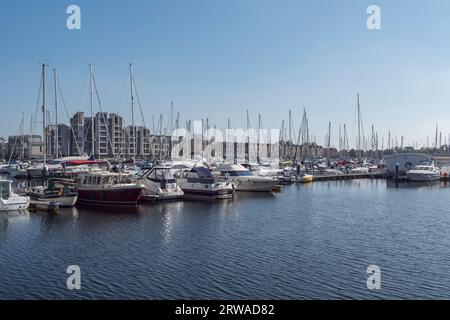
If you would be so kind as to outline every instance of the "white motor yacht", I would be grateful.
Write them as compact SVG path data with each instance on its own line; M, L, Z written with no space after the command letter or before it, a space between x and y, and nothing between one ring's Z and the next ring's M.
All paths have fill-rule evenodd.
M436 181L440 180L441 175L440 168L437 167L433 164L429 165L420 165L416 166L411 170L407 171L406 174L407 178L411 181L423 182L432 181Z
M184 192L184 198L190 198L197 199L201 198L210 199L229 199L233 197L234 191L233 185L229 182L218 181L218 179L214 177L208 168L201 166L196 166L189 170L189 169L180 170L174 173L177 183Z
M218 170L225 179L225 181L228 181L232 183L237 191L266 191L266 192L274 190L278 182L278 179L274 177L267 177L257 176L241 165L237 164L223 164L218 166Z
M182 189L178 186L176 181L171 172L170 167L160 166L156 166L151 169L138 173L135 177L136 181L144 186L142 194L142 200L163 200L178 199L182 197L183 193Z
M26 196L20 196L16 194L12 191L12 181L8 180L0 180L0 212L5 211L19 211L28 209L30 202L30 198Z

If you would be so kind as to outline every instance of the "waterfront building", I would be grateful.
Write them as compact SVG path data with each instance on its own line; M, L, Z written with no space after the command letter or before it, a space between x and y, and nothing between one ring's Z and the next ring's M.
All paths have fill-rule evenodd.
M135 154L136 158L147 159L149 158L151 153L150 140L150 130L143 126L130 126L132 125L126 127L124 131L125 141L125 152L126 156L131 157Z
M77 112L70 120L70 125L71 133L70 137L71 145L70 143L71 151L71 155L82 156L86 151L85 147L86 133L86 128L85 121L84 112Z
M124 135L123 124L123 118L117 114L111 113L110 112L108 120L108 124L110 139L109 150L108 152L110 156L119 157L124 154L123 145L124 141L123 133Z
M8 147L6 157L7 158L11 157L13 159L22 159L39 158L43 156L43 147L42 136L38 135L17 135L13 136L8 136Z
M396 167L398 163L399 169L399 174L404 175L408 169L410 169L415 166L425 162L432 162L432 156L427 154L417 153L397 153L399 154L385 155L384 159L386 167L386 174L389 176L394 176L396 173Z
M7 155L6 156L7 142L3 137L0 137L0 160L5 160Z
M103 158L109 156L109 142L110 138L108 134L108 113L104 112L97 112L94 118L94 151L95 157L99 158Z
M163 135L151 135L149 141L150 139L150 154L153 159L160 160L169 159L171 155L171 136Z
M141 158L148 159L150 156L150 130L147 128L143 126L139 126L137 130L137 153Z
M138 156L137 153L137 144L135 140L136 139L137 141L137 126L134 126L130 125L125 128L124 132L125 144L125 155L128 157Z
M64 124L60 124L56 125L50 125L46 127L47 156L54 156L54 158L58 154L58 157L66 157L70 155L71 151L71 147L70 142L71 142L70 135L70 130L68 126ZM58 135L58 141L56 141L56 135ZM57 152L56 153L58 147L58 153Z

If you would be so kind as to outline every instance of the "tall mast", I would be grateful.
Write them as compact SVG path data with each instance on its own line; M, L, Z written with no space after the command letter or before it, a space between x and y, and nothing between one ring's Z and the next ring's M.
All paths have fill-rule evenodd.
M205 124L204 119L202 119L201 136L201 148L202 160L204 157L204 132L205 128L204 130Z
M136 133L134 119L134 104L133 85L133 77L132 64L130 63L129 62L130 81L130 88L131 106L132 120L133 140L133 159L135 159L136 155L136 142L137 144L136 137Z
M163 116L164 115L160 114L160 123L159 127L160 135L160 141L159 156L160 161L162 156L163 139L162 130L163 120Z
M392 149L391 148L391 140L390 129L388 132L388 150Z
M359 93L357 95L357 108L358 126L358 141L357 145L358 149L359 158L361 158L361 127L360 110Z
M330 155L331 139L331 121L329 122L328 133L327 150L327 159L329 165L330 163Z
M45 98L45 69L46 65L44 63L42 66L42 103L43 123L43 151L44 159L43 164L44 162L44 167L45 169L46 161L47 146L46 143L46 117Z
M174 103L175 102L171 101L170 117L170 126L169 130L170 134L172 134L173 128L173 119L174 107Z
M348 150L348 140L347 135L346 124L344 124L343 126L344 134L343 132L344 138L343 136L344 141L343 142L344 148L347 152Z
M289 112L289 125L288 123L289 128L289 132L288 141L292 141L292 114L290 109Z
M54 96L55 102L54 100L55 106L55 126L56 130L55 137L56 142L55 143L56 145L55 158L58 158L59 156L59 141L58 114L58 106L57 83L57 70L55 69L53 69L54 73Z
M438 144L438 126L436 123L435 138L435 147L437 150L438 146L437 146Z
M91 123L91 156L95 156L94 153L94 124L93 105L93 92L92 73L92 64L89 64L89 68L90 86L90 103Z
M260 134L262 127L262 125L261 114L258 114L258 124L257 141L257 161L260 162Z
M20 158L23 159L24 159L24 150L25 146L24 139L24 113L22 113L22 118L20 127L21 135L21 145Z

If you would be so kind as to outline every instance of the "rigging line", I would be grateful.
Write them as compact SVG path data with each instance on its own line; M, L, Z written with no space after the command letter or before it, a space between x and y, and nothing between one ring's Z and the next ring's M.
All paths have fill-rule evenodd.
M15 138L15 142L14 142L12 150L11 150L9 159L8 164L9 165L11 161L13 153L14 153L16 144L20 134L20 127L18 131L18 132Z
M134 89L136 96L141 115L142 121L143 126L146 127L145 122L143 111L142 109L140 100L137 89L135 82L134 75L132 78Z
M40 79L40 83L38 91L38 97L36 105L34 117L34 121L32 124L31 133L31 137L34 133L35 125L36 125L37 117L39 111L39 107L41 96L42 82L43 80L41 75Z
M127 116L127 112L123 110L129 110L128 106L125 108L124 109L125 102L128 96L125 92L128 88L128 71L126 77L124 77L121 87L120 85L120 90L117 102L117 106L115 110L117 110L117 114L121 113L125 116Z
M77 105L79 107L81 107L81 101L84 95L85 88L88 80L89 74L90 73L87 73L83 83L82 85L81 92Z
M97 99L103 120L106 125L106 128L107 136L112 152L113 157L115 157L115 152L111 139L108 128L108 124L104 116L104 114L102 108L101 103L98 92L95 80L94 75L92 75L92 78L95 91ZM94 119L92 119L91 123L93 123Z
M77 150L79 155L81 156L81 152L79 146L78 141L76 138L74 131L72 127L72 123L71 123L66 104L59 81L57 81L57 84L58 90L60 94L60 99L63 104L69 123L69 128L73 130L70 130L72 133L73 138L76 144ZM70 153L70 150L67 151Z

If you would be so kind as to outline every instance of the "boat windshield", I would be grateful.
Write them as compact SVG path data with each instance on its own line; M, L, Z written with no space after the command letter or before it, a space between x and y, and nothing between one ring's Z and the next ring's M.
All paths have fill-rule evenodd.
M416 170L431 171L433 170L433 167L432 166L428 166L423 165L419 166L416 166Z
M7 181L1 181L0 184L0 197L5 200L9 199L10 195L10 183Z
M163 168L155 168L148 176L148 178L155 181L169 180L173 179L173 177L169 169Z

